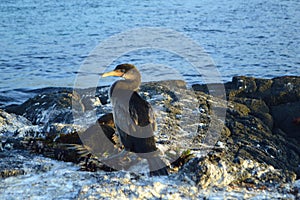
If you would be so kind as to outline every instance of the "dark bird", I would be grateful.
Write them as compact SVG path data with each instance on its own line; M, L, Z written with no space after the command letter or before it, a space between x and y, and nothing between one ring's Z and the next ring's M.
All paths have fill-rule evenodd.
M81 170L88 171L96 171L99 169L106 171L114 171L114 169L100 162L98 158L106 156L113 155L119 152L117 146L119 142L115 133L115 128L112 113L107 113L99 117L95 124L93 124L83 132L71 134L64 134L59 137L56 142L67 144L65 151L58 151L59 155L61 155L66 158L74 158L76 159L66 161L71 161L80 162Z
M101 125L106 125L114 129L115 127L115 126L113 118L113 114L111 113L107 113L103 115L99 118L98 118L97 122Z
M113 109L113 114L114 122L122 144L123 144L125 151L136 153L139 157L147 159L150 171L150 175L168 175L166 164L163 161L159 156L159 151L156 146L153 132L156 128L155 116L151 105L138 94L138 90L141 83L141 76L139 71L134 65L128 64L122 64L117 66L114 70L103 74L102 77L113 76L121 77L124 78L113 83L110 89L110 98Z
M105 153L109 153L114 151L114 144L115 146L116 142L114 139L115 132L114 127L113 117L112 113L107 113L100 117L95 124L94 124L84 131L83 133L79 134L80 138L84 145L91 149L93 154L97 155ZM101 141L101 145L99 145L98 141Z
M97 119L97 123L93 124L83 132L81 133L64 134L58 135L60 136L55 139L56 142L67 144L78 144L82 145L93 144L91 148L95 146L99 146L96 142L95 138L101 138L103 142L103 138L107 139L108 142L109 140L109 144L116 144L116 141L114 140L115 132L115 127L112 113L106 113ZM87 139L92 142L87 143L82 141ZM106 147L102 147L103 151L105 151Z

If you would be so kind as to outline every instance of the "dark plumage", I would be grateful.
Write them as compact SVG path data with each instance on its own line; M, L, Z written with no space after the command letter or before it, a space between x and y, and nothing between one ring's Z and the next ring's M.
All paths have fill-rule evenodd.
M103 115L96 121L101 125L105 125L110 127L114 129L115 127L115 126L113 118L113 114L111 113L107 113Z
M122 143L126 151L137 153L139 157L147 159L149 166L151 175L168 175L165 163L161 159L159 156L159 152L156 146L153 132L156 128L155 117L151 105L137 94L141 81L141 76L136 67L130 64L120 64L113 71L103 74L103 77L110 76L116 76L124 78L124 80L118 80L111 86L110 93L110 98L113 109L114 122Z
M98 119L96 123L91 126L82 133L79 134L80 138L82 142L89 151L96 155L101 155L105 153L113 153L115 150L114 145L118 142L114 140L115 131L113 122L113 118L111 113L109 113L102 116ZM99 141L101 141L101 143L99 146Z

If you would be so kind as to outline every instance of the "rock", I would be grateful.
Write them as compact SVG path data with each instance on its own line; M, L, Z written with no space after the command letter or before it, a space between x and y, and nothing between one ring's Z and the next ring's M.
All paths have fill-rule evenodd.
M272 79L273 83L271 89L271 96L267 96L265 97L265 101L269 106L273 106L281 104L290 103L298 101L300 101L300 77L286 76L284 77L280 77Z
M264 124L268 126L271 131L273 128L273 119L268 106L267 106L263 100L259 99L240 98L235 98L234 101L242 104L246 106L250 109L250 114L260 119Z
M28 100L21 105L17 106L13 109L8 110L8 112L13 112L17 114L25 117L30 120L34 124L46 124L50 122L53 123L72 123L72 114L71 110L72 102L72 97L79 102L80 96L73 96L70 91L56 91L58 92L40 94Z
M12 113L26 117L29 120L34 124L40 125L44 125L49 127L56 123L63 124L70 124L74 122L74 114L82 116L89 111L94 109L102 105L102 102L107 103L107 94L108 87L98 87L100 88L80 89L73 90L69 88L52 88L41 90L39 94L29 99L23 103L19 105L9 106L6 107L6 111Z
M213 185L218 187L239 182L256 184L274 185L285 182L291 182L300 177L299 169L300 157L299 141L291 139L285 136L291 136L287 132L295 134L298 129L293 129L292 123L294 123L294 127L298 128L297 120L298 100L298 94L294 95L299 91L299 77L283 77L270 80L262 79L257 79L250 77L235 77L232 82L225 84L229 101L226 118L226 128L216 144L222 144L223 149L221 153L217 149L210 153L214 156L209 155L203 158L195 158L190 165L188 164L182 168L184 175L189 174L191 179L195 181L198 185L204 188L209 187ZM210 113L210 108L209 103L202 101L201 102L204 113ZM207 87L197 85L194 89L208 92ZM252 163L251 169L244 163ZM290 123L285 123L287 117ZM289 114L294 110L293 115ZM198 174L193 173L198 170Z
M0 151L0 156L1 160L0 165L0 179L12 176L22 175L26 172L22 168L23 163L14 161L15 160L11 159L12 155L8 153Z
M233 97L237 97L246 96L247 94L251 94L255 92L257 89L255 78L251 77L247 77L241 76L239 77L233 77L232 82L228 84L232 85L231 86L231 90L227 91L229 92L228 94L229 98Z
M185 89L187 88L186 83L185 81L181 80L165 80L167 81L151 82L143 83L141 87L142 90L144 86L145 87L153 85L158 85L156 84L164 86L170 89L170 90L173 89L173 90L177 88L178 89Z
M298 77L283 77L270 80L247 77L234 77L232 82L225 84L228 102L224 101L222 96L213 96L209 94L208 86L198 85L193 87L194 91L187 89L185 83L181 81L155 82L146 83L141 86L140 94L151 103L156 112L158 128L156 135L158 147L165 152L164 157L174 161L173 165L181 168L178 173L174 170L171 176L179 177L203 188L217 187L221 188L233 185L253 185L257 187L275 187L280 184L289 183L300 177L300 147L298 137L299 130L298 115L300 106ZM107 126L109 135L104 134L100 131L95 119L89 115L83 115L81 119L87 119L93 122L88 128L73 125L72 105L80 112L96 111L98 115L111 112L107 95L108 91L107 86L99 89L70 90L60 89L43 92L20 105L7 107L7 112L0 112L0 122L10 127L13 133L18 132L24 125L41 124L41 128L28 145L34 152L40 153L49 157L66 161L78 162L82 157L75 151L66 148L66 144L74 144L85 156L85 169L90 171L105 170L105 166L95 157L91 156L90 151L82 152L91 148L102 154L107 150L114 151L112 136L114 132L111 118L106 120L109 124L100 124ZM85 143L90 143L89 147L82 147L80 139L84 139L83 135L87 135ZM161 197L158 192L151 195L152 198ZM181 154L187 151L195 156ZM98 141L108 140L101 146ZM35 136L47 132L40 138ZM221 88L222 84L215 84L215 86ZM2 146L2 151L9 149ZM8 111L16 113L9 115ZM9 124L10 117L13 122ZM12 133L9 137L15 136Z
M297 200L298 199L300 198L300 180L298 180L296 181L295 182L293 185L292 192L295 196Z
M232 82L225 83L227 98L231 101L247 106L251 111L249 114L258 118L272 131L279 128L284 131L287 136L290 137L299 138L299 130L297 120L300 117L295 114L300 112L297 109L298 102L300 101L300 77L290 76L286 76L269 79L263 79L241 76L233 77ZM247 112L245 107L235 104L233 105L241 107L236 109L239 115L244 114L240 112ZM208 87L204 85L202 86L193 86L195 89L204 91ZM293 113L294 106L296 110ZM298 142L300 142L298 138Z
M64 134L66 135L74 133L83 132L85 129L81 126L73 124L67 124L57 123L49 124L49 123L42 127L42 132L44 132L46 137L50 137L54 138L58 136L59 135Z
M94 172L94 173L78 171L78 166L67 162L61 162L31 154L27 155L29 152L13 152L12 153L11 161L20 165L20 170L24 170L24 176L18 176L1 179L0 184L0 199L14 199L18 196L22 198L31 198L42 199L46 198L53 199L225 199L223 198L242 199L248 198L257 199L293 199L297 198L299 184L289 185L284 186L285 191L278 190L278 188L256 188L250 185L248 187L233 185L223 188L218 188L212 187L204 190L199 187L187 176L180 178L176 175L172 175L168 177L161 177L149 178L149 177L124 171L112 172Z
M242 116L244 115L236 115L236 111L233 111L229 109L227 114L226 121L226 125L230 130L232 139L234 143L227 143L227 147L229 150L226 155L232 154L234 160L239 160L239 158L252 160L263 163L266 163L273 166L274 168L286 170L293 171L298 174L298 163L300 163L299 152L300 148L296 148L298 142L290 140L287 138L280 137L272 132L270 128L266 125L258 118L252 115Z
M0 152L0 179L15 176L23 175L29 173L40 173L45 171L49 169L50 166L47 166L40 162L41 163L35 162L37 163L31 162L34 157L34 155L29 153L28 151L15 150L11 150L9 151Z
M30 135L35 135L33 134L39 131L39 129L37 126L33 126L31 122L25 118L24 117L13 114L10 114L0 109L0 137L13 137L17 138L24 137Z
M228 106L229 111L230 109L231 114L234 114L236 116L248 116L250 112L250 110L246 105L234 102L230 102Z
M222 188L226 187L230 185L245 183L250 183L255 185L255 187L267 186L268 187L274 187L279 184L293 182L296 178L295 174L289 171L278 169L271 167L267 164L250 159L243 159L238 162L233 163L232 160L226 159L226 152L225 151L221 152L210 152L206 157L202 158L195 158L188 162L184 167L178 174L183 178L187 176L199 186L203 189L215 187Z
M300 77L292 76L287 76L279 77L271 79L264 79L249 77L241 76L233 77L232 81L224 84L226 91L228 100L232 100L235 98L241 98L260 99L264 101L268 106L272 106L290 102L300 101ZM201 91L208 94L209 93L207 85L201 85L197 84L192 86L195 91ZM215 87L219 84L211 84L210 83L211 87Z
M286 76L282 77L274 78L270 80L264 79L257 79L250 77L239 76L237 77L233 77L232 82L226 83L225 85L228 97L230 100L236 97L243 97L248 98L261 99L265 101L268 106L273 106L290 102L300 101L300 77L290 76Z
M293 102L279 105L271 107L271 113L274 119L274 124L275 128L279 128L280 129L286 133L288 137L292 137L298 139L296 140L300 141L300 125L296 123L295 124L295 119L299 118L300 116L300 101L296 102Z

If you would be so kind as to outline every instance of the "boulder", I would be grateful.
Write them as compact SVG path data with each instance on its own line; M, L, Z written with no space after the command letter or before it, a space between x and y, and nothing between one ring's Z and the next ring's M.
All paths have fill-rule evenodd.
M229 185L237 185L248 184L253 186L251 187L268 187L273 188L279 184L286 183L294 181L296 177L294 173L285 170L277 169L267 164L250 159L244 159L237 162L233 162L223 158L227 156L225 151L219 152L210 152L206 157L198 158L194 158L187 163L184 167L179 173L179 176L186 179L186 175L191 180L195 182L199 187L203 189L215 187L222 188L226 187Z
M298 107L298 103L300 100L300 77L292 76L277 77L272 79L265 79L241 76L233 77L232 81L224 84L226 89L227 99L230 101L236 102L246 106L251 110L250 114L258 118L275 134L275 129L279 128L284 132L286 136L296 138L300 143L299 134L299 127L300 121ZM199 90L207 93L207 85L196 85L192 87L195 90ZM240 111L241 108L237 110Z
M203 148L202 153L203 157L197 157L191 160L185 165L181 169L179 173L181 177L188 177L202 188L213 187L218 187L222 188L231 185L249 184L258 187L274 187L280 184L291 182L300 177L300 172L298 164L300 163L300 148L297 142L285 137L281 134L272 131L272 118L269 112L268 106L261 100L246 98L234 98L234 102L229 100L225 122L225 125L220 134L215 135L219 141L215 142L215 146L208 151ZM210 109L213 98L203 93L199 93L202 107L204 113L210 113L210 117L204 121L206 121L207 126L200 128L199 135L197 141L200 143L205 141L209 129L213 129L214 125L217 121L212 120ZM270 120L265 119L263 115L258 115L266 113ZM211 99L205 103L204 99Z
M285 132L288 137L296 138L299 142L300 140L300 124L296 122L298 121L297 120L300 116L300 101L296 101L298 102L293 102L279 105L271 107L271 113L274 119L274 124L275 128L278 128Z
M273 106L290 102L300 101L300 77L292 76L287 76L279 77L271 79L260 79L251 77L239 76L237 77L233 77L232 81L225 84L227 95L230 100L236 97L244 97L254 99L263 99L268 106Z
M246 77L234 77L233 81L225 84L228 102L221 96L211 96L207 86L193 86L194 91L187 89L185 83L181 81L155 82L146 83L141 86L140 94L151 103L156 112L158 129L156 133L157 143L164 150L166 158L179 158L181 152L179 149L191 151L197 156L192 159L184 159L185 164L180 164L181 168L179 174L192 180L200 187L205 188L213 186L222 187L234 184L252 184L260 186L271 186L294 181L296 177L300 177L299 165L300 161L299 128L300 120L298 115L300 106L299 87L299 77L282 77L269 80ZM108 87L98 89L70 90L60 89L43 92L28 100L21 105L11 106L5 111L0 111L0 120L2 131L16 133L23 127L35 124L42 124L43 129L38 129L38 133L45 132L52 133L50 138L36 140L32 146L37 152L50 152L43 155L55 158L62 158L66 161L78 161L77 154L67 149L63 144L75 143L80 146L79 136L86 134L92 148L96 149L99 145L95 139L97 135L103 140L107 135L100 135L99 128L94 124L97 118L88 129L72 126L73 116L72 108L75 108L81 112L97 110L100 115L111 112L111 108L102 104L108 104ZM104 169L96 166L102 162L92 162L92 167L88 166L87 169ZM100 153L109 148L114 148L102 145ZM217 87L222 88L220 84L216 84ZM88 118L89 115L83 117Z
M24 117L14 114L8 113L3 110L0 109L0 137L13 137L17 138L24 137L29 135L33 135L35 133L39 131L39 129L37 126L33 126L31 122Z
M250 109L249 115L250 114L260 119L264 124L268 126L271 131L273 128L273 118L271 114L270 113L270 109L262 99L258 99L242 98L235 98L232 100L246 106Z
M34 97L29 99L22 104L14 107L10 107L7 111L12 112L25 117L29 120L34 124L45 124L49 122L56 123L61 123L59 122L68 123L72 123L72 114L71 110L72 102L72 93L69 91L58 91L49 93L39 94ZM73 96L73 98L79 100L79 96Z
M59 89L43 92L29 99L20 105L10 106L6 108L6 111L12 113L26 117L29 120L34 124L47 124L60 123L69 124L74 122L73 115L73 111L75 110L78 112L86 112L87 110L91 110L95 108L95 106L101 105L100 99L96 96L94 90L94 96L91 89L81 90Z

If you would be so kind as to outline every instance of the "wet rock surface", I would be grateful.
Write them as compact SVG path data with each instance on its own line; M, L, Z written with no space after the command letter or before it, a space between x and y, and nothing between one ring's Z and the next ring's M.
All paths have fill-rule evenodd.
M40 93L21 104L4 107L0 112L0 154L1 158L0 165L1 178L6 181L0 186L0 190L6 187L14 187L13 177L17 181L23 177L32 177L51 172L52 167L35 167L36 162L31 165L24 164L25 160L35 160L38 153L51 159L39 157L41 160L46 159L53 166L62 166L64 162L53 161L58 160L76 163L77 169L68 164L70 171L64 174L71 174L80 178L84 177L89 179L90 185L81 180L76 184L72 178L64 177L64 181L69 182L70 188L74 187L75 193L69 193L72 198L114 198L118 191L122 191L122 195L127 198L144 198L149 199L182 197L188 199L193 197L204 198L210 197L207 192L215 192L216 197L221 194L233 195L233 198L255 197L263 191L267 191L267 196L260 197L296 198L300 196L296 180L300 178L300 77L280 77L272 79L258 79L250 77L234 77L232 81L225 84L225 89L223 95L215 96L210 95L208 88L222 88L221 83L213 86L199 85L191 86L195 90L188 89L183 81L172 81L147 83L141 86L140 94L151 103L156 113L158 131L156 132L157 146L164 152L163 157L170 162L170 176L150 178L142 169L140 173L115 171L98 160L94 153L95 149L100 148L103 155L111 154L107 150L114 152L120 151L121 147L115 139L113 127L103 124L100 132L98 128L97 119L104 114L111 112L107 94L108 87L73 91L69 88L40 90ZM107 139L114 145L103 144L99 146L95 135L99 136L102 142ZM89 145L82 148L82 141L86 137L90 141ZM91 174L87 172L79 172L79 168L89 171L98 171ZM179 188L175 188L178 184L183 185ZM6 191L5 197L10 197ZM32 168L38 170L28 170Z

